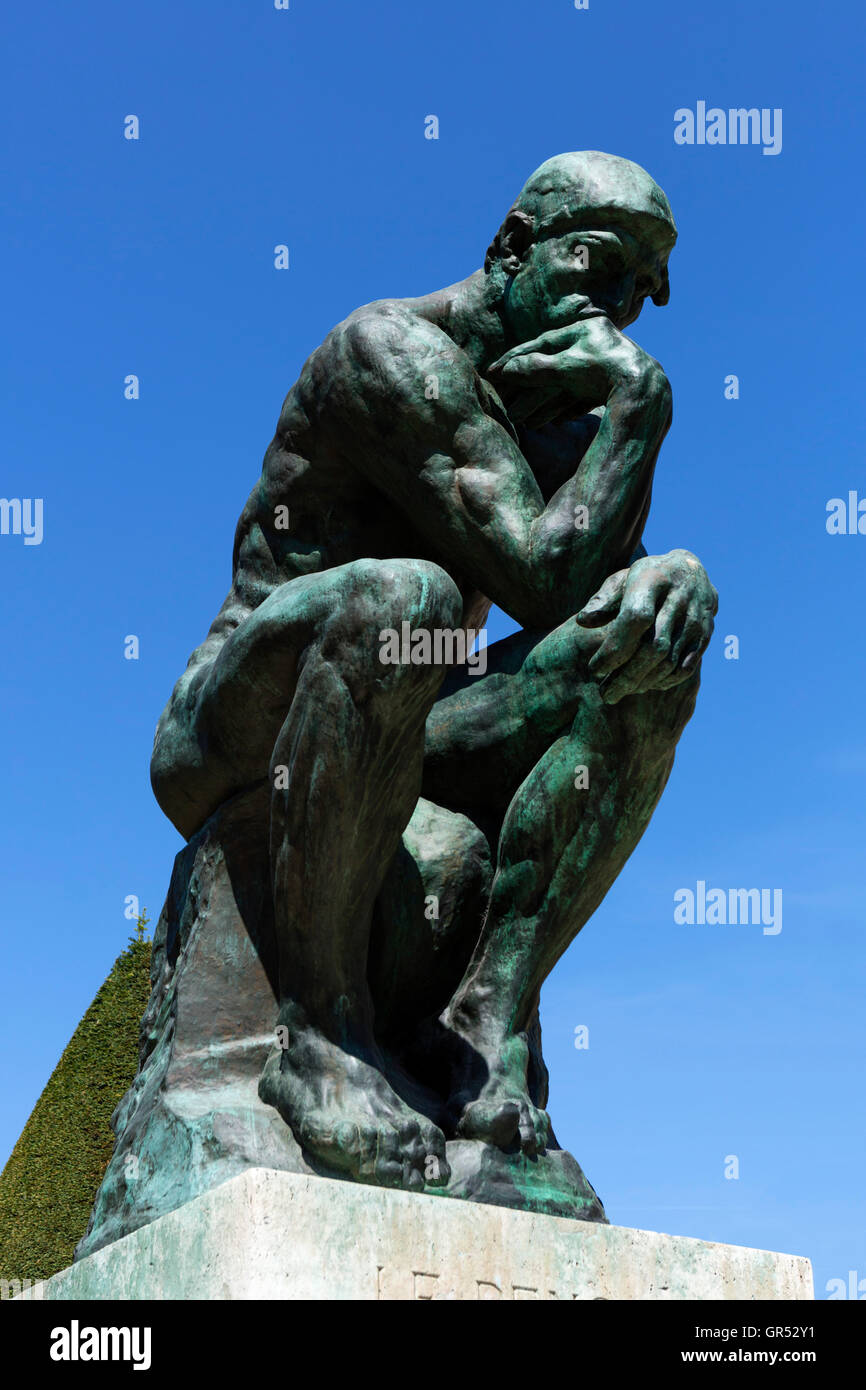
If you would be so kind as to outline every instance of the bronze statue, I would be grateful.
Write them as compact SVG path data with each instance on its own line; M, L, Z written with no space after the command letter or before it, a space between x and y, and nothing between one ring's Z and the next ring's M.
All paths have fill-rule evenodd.
M231 592L174 691L157 729L151 775L159 805L187 839L236 798L263 788L268 810L259 835L267 854L278 980L277 1036L260 1077L259 1096L278 1111L313 1171L416 1190L447 1191L456 1153L480 1152L533 1163L553 1150L537 1004L544 979L604 897L643 833L670 773L677 741L692 712L718 598L700 562L684 549L649 557L641 545L657 456L671 421L671 391L662 367L625 334L646 302L668 303L668 259L677 235L666 197L644 170L625 159L586 151L555 156L534 172L500 226L481 268L459 283L414 300L381 300L354 311L313 352L284 402L274 438L236 529ZM482 625L494 602L523 629L486 649L486 669L452 656ZM604 1220L603 1209L581 1175L555 1209ZM466 1195L492 1200L481 1180ZM387 634L402 634L398 658Z

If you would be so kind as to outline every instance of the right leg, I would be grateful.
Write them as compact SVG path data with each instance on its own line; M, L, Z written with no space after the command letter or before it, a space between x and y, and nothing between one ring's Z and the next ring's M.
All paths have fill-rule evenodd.
M271 782L271 868L282 999L280 1018L286 1045L273 1051L260 1083L261 1096L279 1109L305 1150L328 1167L366 1180L421 1188L428 1157L437 1157L441 1178L447 1178L443 1135L400 1101L383 1076L366 973L372 905L420 793L425 719L442 679L443 667L382 664L379 631L408 620L413 628L457 627L462 604L455 584L436 565L410 560L363 560L289 582L273 592L228 639L201 690L195 716L198 743L207 749L209 765L228 767L237 786L268 775Z
M272 752L271 858L282 977L281 1023L288 1029L289 1045L271 1057L262 1080L261 1095L279 1108L306 1147L334 1168L379 1181L420 1188L429 1157L440 1180L448 1178L442 1133L399 1101L382 1075L384 1063L373 1033L373 1007L366 974L374 902L420 793L425 721L444 673L441 667L381 664L379 630L409 621L413 628L455 627L460 621L461 599L454 584L435 566L405 562L361 562L363 583L334 607L304 656L294 698Z

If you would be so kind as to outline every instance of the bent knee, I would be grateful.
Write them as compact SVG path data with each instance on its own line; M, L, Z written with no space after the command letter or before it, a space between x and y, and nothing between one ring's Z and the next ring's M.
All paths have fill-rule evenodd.
M329 628L352 640L374 639L378 651L380 633L387 629L399 631L407 621L412 629L452 629L460 625L462 613L462 599L458 587L444 569L432 562L409 559L378 560L363 559L346 567L343 609L333 613Z

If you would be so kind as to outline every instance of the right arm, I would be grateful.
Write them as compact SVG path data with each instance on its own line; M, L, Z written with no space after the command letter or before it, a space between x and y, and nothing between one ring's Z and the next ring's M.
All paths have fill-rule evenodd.
M482 405L478 378L469 360L438 328L398 310L376 311L348 319L324 344L329 370L328 408L323 412L334 449L395 503L460 573L525 627L549 627L576 612L612 572L627 562L639 542L648 509L653 465L670 420L670 393L660 367L607 323L607 330L594 328L597 319L576 326L584 346L581 362L567 364L571 379L583 369L590 392L601 392L606 410L597 434L575 471L546 504L513 432ZM626 345L618 363L600 363L597 340L610 334ZM588 508L588 527L575 525L577 507Z

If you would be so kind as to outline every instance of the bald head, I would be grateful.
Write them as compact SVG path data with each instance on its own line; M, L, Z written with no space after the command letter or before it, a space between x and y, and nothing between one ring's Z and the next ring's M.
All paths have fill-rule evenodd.
M532 218L537 231L559 229L578 224L589 214L601 212L614 216L619 213L632 214L658 223L658 234L672 245L676 237L676 229L668 200L661 189L643 168L630 160L596 151L583 151L557 155L543 163L528 179L514 205Z
M675 243L677 232L670 206L663 191L642 167L627 159L597 151L581 151L560 154L546 161L530 176L508 214L487 255L485 266L488 271L501 252L507 230L522 221L531 240L589 227L620 223L635 231L648 246L665 258ZM667 303L668 289L666 280L652 297L654 304Z

